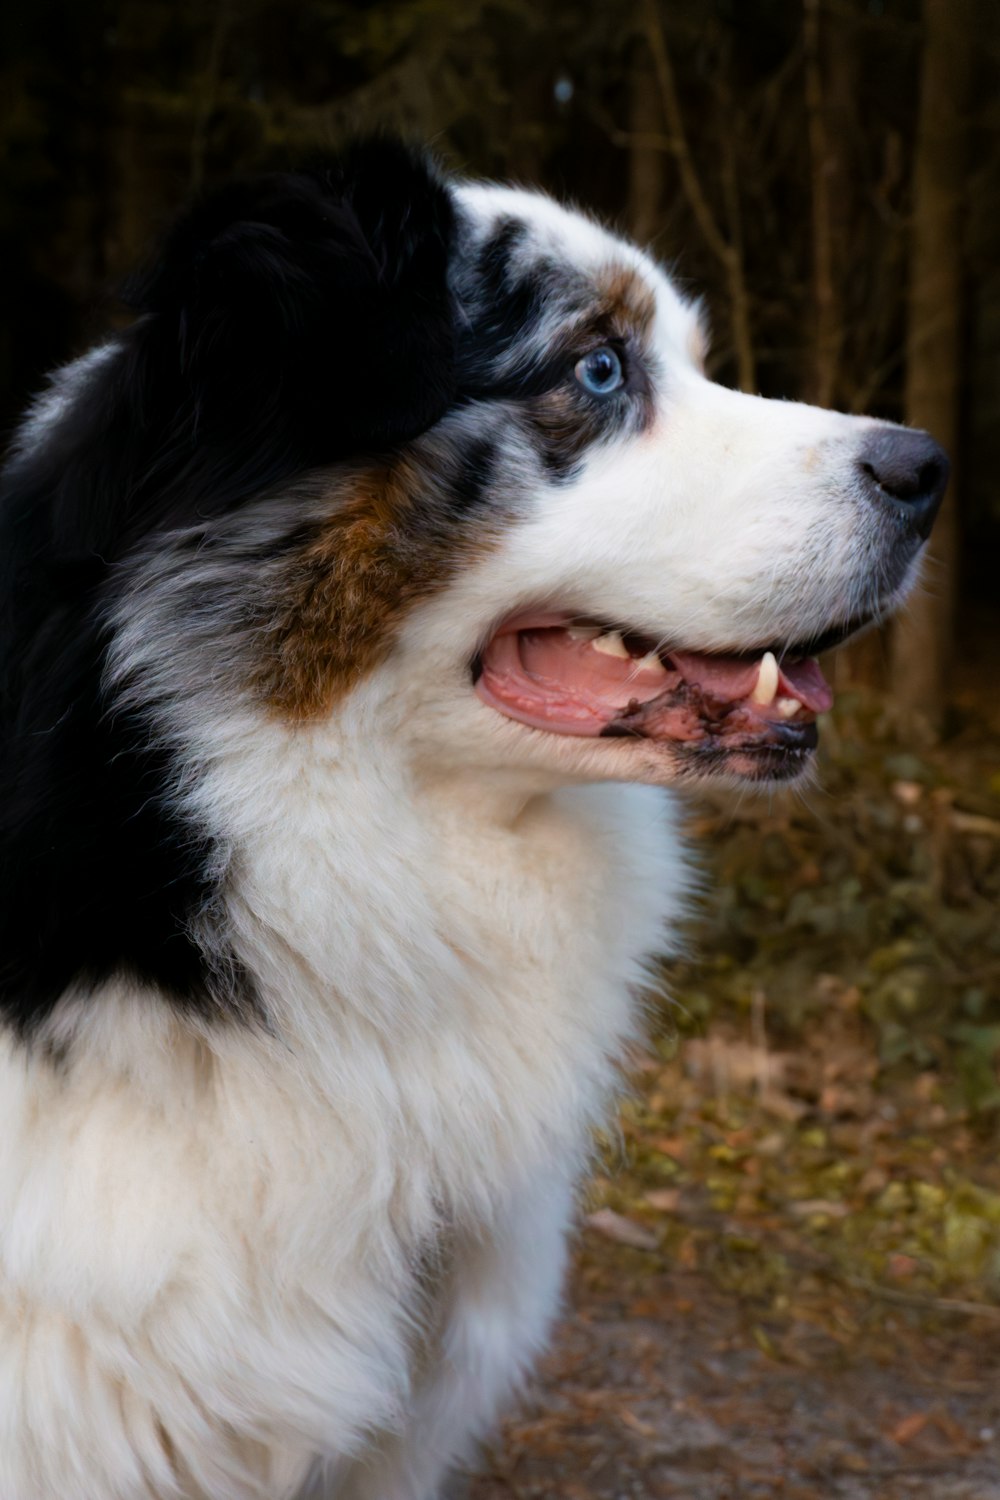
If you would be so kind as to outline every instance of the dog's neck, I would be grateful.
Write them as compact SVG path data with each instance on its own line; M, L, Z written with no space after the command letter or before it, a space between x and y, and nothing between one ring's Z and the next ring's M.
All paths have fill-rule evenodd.
M515 1176L536 1168L555 1137L577 1152L604 1109L622 1051L637 1022L631 991L642 978L642 959L655 949L678 871L664 863L661 829L653 828L655 793L631 787L582 787L546 793L506 777L416 776L383 745L379 759L320 754L305 734L289 742L246 802L245 821L224 882L225 935L259 988L266 1023L256 1028L229 1023L213 1028L124 981L61 1009L52 1039L66 1045L68 1076L106 1081L110 1071L149 1108L173 1115L181 1104L223 1135L234 1127L228 1100L267 1097L268 1131L327 1131L366 1114L358 1089L376 1090L402 1150L409 1132L434 1142L434 1169L458 1196L488 1192L502 1158ZM500 1107L512 1089L519 1109Z
M377 746L341 742L334 755L323 754L307 733L289 742L280 761L261 782L263 821L236 844L226 891L234 949L256 979L280 1029L298 1031L305 1021L295 1018L298 984L307 986L300 1003L314 1016L318 997L329 1003L331 1024L338 1027L346 1014L375 1025L430 1025L455 1005L467 1004L470 955L490 961L489 949L503 950L513 939L503 930L524 900L545 901L544 892L527 895L539 872L555 862L562 891L568 896L573 874L564 867L563 845L574 836L572 800L536 772L464 770L413 758L387 741ZM478 931L485 910L494 931Z

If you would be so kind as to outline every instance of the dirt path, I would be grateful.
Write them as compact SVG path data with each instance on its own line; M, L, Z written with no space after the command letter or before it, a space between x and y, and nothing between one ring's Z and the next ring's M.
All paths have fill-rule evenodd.
M829 728L821 789L807 806L707 809L691 823L701 849L711 851L711 893L696 933L699 958L669 975L664 1037L636 1062L636 1087L591 1190L565 1319L525 1406L508 1424L485 1473L471 1482L470 1500L766 1500L1000 1500L1000 923L1000 784L995 751L1000 725L983 726L981 674L957 707L960 733L933 753L881 739L879 703L862 697Z
M832 1004L826 1030L791 1055L758 1056L738 1025L720 1024L710 1042L683 1044L676 1058L645 1057L604 1172L596 1176L579 1240L568 1308L549 1359L470 1492L470 1500L767 1500L1000 1500L1000 1174L992 1139L942 1102L936 1080L918 1076L878 1089L864 1032Z
M486 1472L470 1488L470 1500L620 1500L638 1496L658 1500L913 1500L1000 1500L1000 1337L995 1323L935 1333L897 1324L897 1357L888 1361L882 1341L852 1353L812 1325L792 1329L800 1354L795 1364L762 1352L740 1304L723 1298L698 1276L656 1276L644 1300L658 1315L626 1316L627 1308L576 1280L573 1313L565 1322L523 1413L509 1423Z

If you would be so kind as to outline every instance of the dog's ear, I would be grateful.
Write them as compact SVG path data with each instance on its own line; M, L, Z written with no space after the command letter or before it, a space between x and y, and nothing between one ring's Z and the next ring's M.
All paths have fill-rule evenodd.
M361 144L323 169L232 184L199 203L176 225L156 266L132 284L128 298L142 318L146 360L157 360L166 386L173 376L195 440L219 448L233 443L242 464L267 480L275 464L305 468L410 439L441 417L453 395L453 329L447 275L453 216L450 193L425 156L387 139ZM248 465L247 445L265 450Z
M137 319L100 350L66 370L20 434L0 482L0 1013L30 1031L72 984L80 991L124 971L209 1011L252 1004L234 969L223 969L228 1000L190 932L192 920L211 906L219 861L203 836L162 795L178 779L169 750L139 716L109 712L105 695L106 615L122 558L158 529L190 526L277 487L305 470L404 442L437 421L453 397L453 330L447 275L453 216L450 193L424 158L390 142L363 146L322 170L233 185L202 201L176 226L158 261L131 289Z
M455 220L451 193L427 157L391 140L364 142L320 169L233 184L203 199L177 223L154 266L134 279L127 297L138 317L101 351L60 376L44 422L26 423L0 487L0 578L30 566L30 594L36 599L41 569L61 601L99 585L107 564L121 558L150 533L225 512L313 468L391 448L425 431L446 412L455 391L454 326L447 270Z

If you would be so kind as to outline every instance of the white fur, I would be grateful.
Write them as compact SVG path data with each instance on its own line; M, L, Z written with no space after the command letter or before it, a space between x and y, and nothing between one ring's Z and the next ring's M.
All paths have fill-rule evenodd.
M272 984L277 1037L193 1036L139 995L106 995L98 1023L63 1011L62 1032L76 1036L72 1067L63 1077L7 1051L0 1114L6 1153L0 1181L4 1294L0 1325L0 1494L7 1500L141 1496L271 1497L293 1494L318 1456L366 1455L343 1494L413 1497L431 1493L447 1459L485 1425L542 1339L555 1308L570 1185L585 1164L588 1127L603 1116L621 1043L635 1028L628 994L643 979L639 956L658 947L674 869L658 794L638 788L579 789L517 807L503 795L479 814L477 791L429 785L418 799L403 765L337 764L319 771L306 737L260 753L268 802L246 800L247 848L235 918ZM185 1480L178 1484L156 1435L161 1422ZM373 1489L365 1476L381 1450L390 1479ZM415 1376L424 1339L444 1349ZM413 1432L413 1450L392 1433Z
M544 1340L558 1303L566 1228L594 1126L606 1117L625 1043L639 1033L636 1002L649 958L667 947L686 883L669 794L616 780L668 778L650 747L556 740L498 717L472 694L467 663L493 623L516 607L545 599L666 633L702 649L818 629L853 595L865 564L863 510L849 477L860 421L720 391L695 370L696 318L650 261L590 223L536 196L466 186L462 202L485 232L499 213L524 213L537 240L585 267L629 263L655 288L658 312L649 352L659 371L656 423L646 436L595 450L574 483L555 487L527 470L518 477L529 502L492 551L409 617L394 653L319 725L289 728L233 692L226 665L207 654L213 614L196 612L209 581L151 558L116 622L119 691L157 704L161 731L180 743L190 773L176 795L222 841L226 939L259 980L269 1026L209 1030L121 984L94 1000L65 996L47 1033L67 1063L0 1043L0 1500L430 1500L450 1464L489 1424Z

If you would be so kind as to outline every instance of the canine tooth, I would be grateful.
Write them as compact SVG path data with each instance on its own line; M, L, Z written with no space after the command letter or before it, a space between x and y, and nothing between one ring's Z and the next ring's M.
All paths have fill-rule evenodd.
M592 643L593 649L610 656L627 659L631 659L620 632L610 631L597 637Z
M666 671L656 652L649 652L644 656L635 660L634 665L636 669L652 672L657 672L662 675L666 675Z
M600 633L598 627L582 626L568 626L566 632L570 639L574 641L587 642L594 640Z
M774 706L779 717L783 719L791 719L798 712L800 705L798 700L794 698L785 697L781 697L776 699Z
M759 668L757 681L750 699L759 706L768 706L774 701L779 683L779 669L774 655L770 652L766 652L762 657Z

